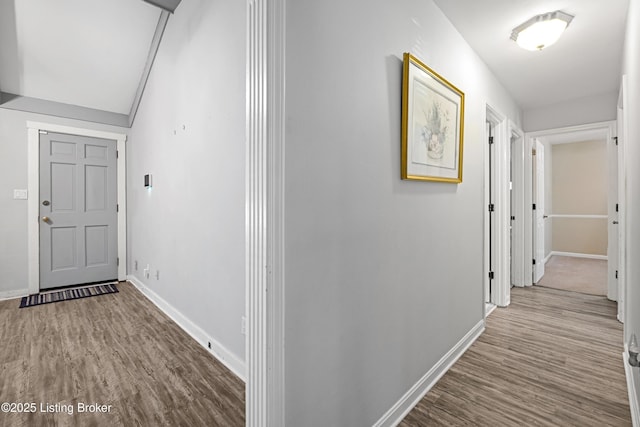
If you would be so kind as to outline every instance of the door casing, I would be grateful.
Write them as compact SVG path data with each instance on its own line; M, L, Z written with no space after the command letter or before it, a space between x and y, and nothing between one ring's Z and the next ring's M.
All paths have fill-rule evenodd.
M534 198L531 190L532 186L532 159L531 153L534 147L536 138L543 138L553 136L591 131L598 131L606 135L605 139L610 143L616 134L617 125L616 121L606 121L574 126L564 127L531 132L525 134L526 145L525 150L528 157L525 161L525 187L528 187L525 193L525 206L532 206ZM530 231L525 234L525 247L528 251L532 252L529 248L533 248L533 227L526 227ZM608 297L613 300L617 294L617 285L609 279L608 288ZM533 271L531 264L527 263L525 265L527 277L532 277ZM535 220L534 216L530 214L532 210L527 210L529 214L528 223L533 225ZM621 220L620 229L620 233L625 233L625 225L623 220ZM624 276L624 266L620 266L620 275ZM531 253L531 260L535 254Z
M39 235L39 159L40 131L52 132L116 140L118 154L117 165L117 179L118 187L117 191L118 207L118 257L120 261L118 267L118 280L126 280L127 265L126 242L126 155L125 147L126 134L94 130L54 124L28 121L27 123L28 139L28 257L28 294L37 294L40 288Z
M486 121L492 125L494 141L492 148L486 141L484 155L485 174L484 181L484 203L483 210L485 214L484 226L485 244L485 272L484 276L485 296L489 283L489 251L492 250L494 276L490 302L503 308L510 304L511 267L510 258L511 247L510 230L511 203L509 185L511 156L510 151L511 137L514 133L521 134L512 122L489 105L486 105ZM495 206L493 227L489 227L490 214L487 207L491 201ZM490 171L489 169L489 150L495 150ZM493 200L489 201L489 189L490 181L492 186L491 191ZM492 248L487 244L491 240ZM489 173L492 173L491 180L489 180Z

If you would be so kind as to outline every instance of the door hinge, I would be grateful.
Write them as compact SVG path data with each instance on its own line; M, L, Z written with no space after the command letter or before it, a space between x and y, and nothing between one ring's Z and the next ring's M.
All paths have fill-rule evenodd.
M494 273L493 271L489 271L488 276L490 280L493 280L494 278Z
M493 144L494 142L494 138L495 137L491 136L489 138L489 144Z
M490 212L494 212L495 210L495 205L492 203L491 202L488 206L488 211Z
M535 202L532 206L533 210L536 210L536 205Z
M614 140L616 147L618 144L618 137L616 136L617 137L613 137L613 142Z
M46 135L48 134L48 132L43 130L39 130L39 134Z
M619 273L617 269L615 272L615 278L618 279L618 278Z
M119 158L119 152L120 151L116 150L116 158Z
M617 202L615 206L615 211L618 212L619 212L619 205Z
M119 212L119 204L117 204L116 207L116 211Z
M533 265L536 265L536 259L533 259L532 262Z
M117 259L117 266L119 266L119 256Z

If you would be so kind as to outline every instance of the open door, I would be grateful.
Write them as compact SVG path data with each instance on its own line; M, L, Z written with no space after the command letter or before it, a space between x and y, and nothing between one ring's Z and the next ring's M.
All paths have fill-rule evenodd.
M544 145L536 139L534 147L534 196L534 203L533 207L534 213L534 239L533 282L538 283L544 275L545 245L545 225L544 202L545 198Z
M613 142L608 144L608 162L609 172L608 176L609 180L608 187L608 243L607 254L608 276L608 290L607 295L608 299L615 301L619 301L618 288L618 281L619 269L618 265L619 251L619 223L618 182L618 142L615 138Z
M617 254L617 267L616 272L618 312L618 320L624 324L626 313L625 307L626 293L626 223L626 201L627 197L626 178L626 168L625 153L628 117L627 112L626 87L627 77L623 75L619 98L617 116L617 131L616 150L617 186L616 219L619 222L615 226L618 247Z
M488 200L489 204L488 211L488 260L488 282L485 288L485 303L489 304L493 304L494 300L493 290L495 269L495 232L496 228L495 226L494 195L494 186L495 182L494 175L494 142L493 144L494 132L493 126L490 122L486 122L486 136L488 143Z

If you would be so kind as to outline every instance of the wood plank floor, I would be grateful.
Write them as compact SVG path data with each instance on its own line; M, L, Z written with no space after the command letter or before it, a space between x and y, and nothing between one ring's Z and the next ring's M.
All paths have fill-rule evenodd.
M0 426L244 426L244 383L220 363L141 294L130 283L119 283L120 293L19 309L19 300L0 301L0 402L36 403L38 410L34 413L0 413ZM107 413L78 413L78 403L112 405ZM73 416L67 412L41 412L40 404L50 404L53 411L73 407Z
M631 421L622 356L623 346L622 326L616 319L616 304L602 297L538 287L512 289L511 305L507 308L498 308L487 320L486 330L482 335L409 414L400 425L404 427L415 426L612 426L631 426Z

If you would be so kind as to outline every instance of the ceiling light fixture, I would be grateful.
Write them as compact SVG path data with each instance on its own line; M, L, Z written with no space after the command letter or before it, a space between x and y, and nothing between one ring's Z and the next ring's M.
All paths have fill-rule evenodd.
M555 43L560 37L574 17L561 11L556 11L535 16L512 30L511 39L517 42L520 47L532 51L541 50Z

